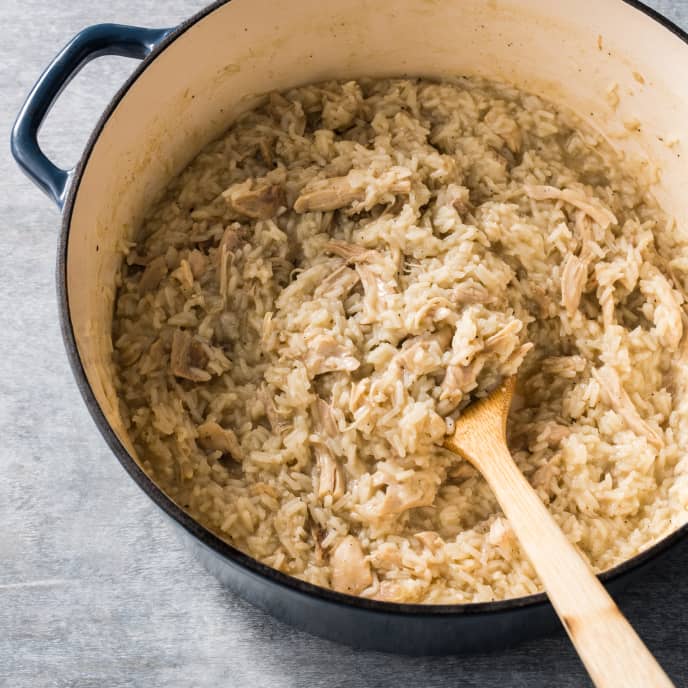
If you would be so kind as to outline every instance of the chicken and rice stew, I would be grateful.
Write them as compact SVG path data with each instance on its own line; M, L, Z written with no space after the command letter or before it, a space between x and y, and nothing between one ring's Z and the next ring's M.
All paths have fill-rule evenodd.
M114 359L122 415L141 464L156 482L198 521L256 559L298 578L351 594L393 602L462 603L527 595L540 589L538 581L484 480L470 465L440 447L467 403L491 391L503 376L519 372L519 387L510 416L509 443L518 463L565 533L598 572L628 559L686 520L688 499L688 432L685 399L684 301L688 282L688 252L676 229L618 154L586 125L536 96L477 78L446 81L394 79L322 83L270 96L203 151L170 185L125 250L113 325Z

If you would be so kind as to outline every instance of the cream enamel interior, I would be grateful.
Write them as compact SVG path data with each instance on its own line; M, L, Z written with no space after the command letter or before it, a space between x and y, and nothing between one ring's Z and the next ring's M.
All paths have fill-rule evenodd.
M657 179L656 193L667 211L677 218L677 232L688 224L688 199L684 192L688 146L681 136L688 117L688 80L676 81L672 75L688 74L688 45L641 12L619 0L600 0L596 3L483 0L333 0L233 0L208 14L174 41L143 72L115 108L93 148L75 198L68 239L67 284L70 314L82 363L99 404L121 441L133 452L122 425L112 381L110 332L116 276L121 256L121 240L133 235L148 204L206 143L218 136L238 113L250 107L265 92L329 78L364 76L476 74L510 82L577 111L610 137L613 145L647 162L648 173ZM619 105L613 109L607 92L618 83Z

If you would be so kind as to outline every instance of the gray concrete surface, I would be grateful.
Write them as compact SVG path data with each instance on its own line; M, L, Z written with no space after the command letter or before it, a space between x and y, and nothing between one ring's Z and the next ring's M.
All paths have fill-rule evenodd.
M54 261L59 212L16 170L5 142L0 160L1 250L0 279L0 684L1 688L247 687L262 688L364 686L580 687L590 684L563 634L492 655L423 659L354 651L290 629L228 593L183 550L166 519L125 474L102 441L82 403L68 367L59 333L54 288ZM171 26L200 8L204 0L112 0L103 3L84 0L0 0L0 132L7 143L11 123L26 93L49 60L73 33L89 23L112 21L153 26ZM634 583L619 603L678 685L688 685L688 542L665 558L653 573ZM123 59L104 58L88 66L64 95L48 119L42 140L48 153L65 166L75 162L98 115L135 63ZM656 0L653 5L688 28L688 0Z

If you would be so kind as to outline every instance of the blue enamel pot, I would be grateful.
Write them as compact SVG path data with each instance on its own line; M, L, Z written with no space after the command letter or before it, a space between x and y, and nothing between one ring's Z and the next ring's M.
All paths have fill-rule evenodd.
M688 226L688 196L684 188L688 149L679 136L688 121L688 79L674 78L688 73L688 35L641 3L610 0L582 4L576 1L515 0L511 3L453 0L420 3L416 0L291 0L234 0L217 2L173 29L154 29L108 24L92 26L78 33L49 65L32 90L18 116L12 134L12 152L19 165L59 208L63 217L57 256L59 315L69 361L84 400L100 432L127 473L176 526L189 547L221 581L238 594L282 620L306 631L355 646L409 654L434 654L482 651L504 647L557 629L554 612L543 594L485 603L429 606L380 602L344 595L297 580L255 561L205 529L162 492L141 469L120 417L112 377L110 333L121 240L131 235L149 203L206 143L217 137L239 113L251 107L265 92L333 77L478 74L510 82L582 112L602 131L611 132L624 117L640 119L643 132L614 144L644 156L663 171L656 192L665 208L677 218L677 226ZM36 138L44 117L65 86L87 62L102 55L119 55L140 59L135 71L109 103L92 133L79 164L72 170L59 169L41 150ZM685 524L637 556L600 576L615 591L688 535ZM624 96L614 111L605 97L613 83Z

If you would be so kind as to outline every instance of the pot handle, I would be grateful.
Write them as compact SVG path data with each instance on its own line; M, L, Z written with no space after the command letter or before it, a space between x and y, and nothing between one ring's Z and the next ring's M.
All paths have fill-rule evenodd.
M99 24L85 28L77 34L50 63L31 90L16 119L11 136L11 152L16 161L29 178L54 201L59 209L63 207L69 183L74 171L62 169L54 164L42 151L37 140L38 133L44 119L60 94L86 63L102 55L114 55L142 59L148 56L160 42L173 29L155 29L113 24Z

